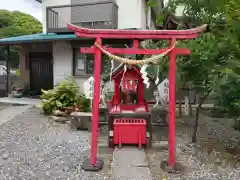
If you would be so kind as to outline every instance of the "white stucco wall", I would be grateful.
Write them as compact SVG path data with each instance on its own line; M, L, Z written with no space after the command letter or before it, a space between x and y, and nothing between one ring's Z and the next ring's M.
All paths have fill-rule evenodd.
M73 56L72 47L70 43L66 41L57 41L53 43L53 67L54 81L54 85L55 85L62 81L66 76L71 75L72 75L72 62Z
M66 41L57 41L53 43L53 72L54 78L53 76L54 81L54 85L58 84L59 83L63 80L64 80L66 76L73 75L73 68L72 70L73 64L73 51L70 42ZM82 88L83 90L83 84L89 77L87 76L85 77L77 77L76 80L77 83L81 90Z
M67 5L71 4L71 0L42 0L42 17L43 29L43 33L46 33L46 26L47 28L46 21L46 7L50 6ZM71 20L71 8L69 7L65 7L63 8L54 8L53 10L59 13L59 15L63 15L64 13L64 16L59 16L58 23L58 27L65 27L67 22L70 22Z
M76 82L79 87L82 91L84 90L83 88L83 84L85 83L85 81L89 80L87 79L91 77L85 76L87 77L76 77Z
M118 28L121 29L135 28L139 29L143 28L144 30L146 27L146 13L145 9L146 5L145 0L115 0L115 1L118 6Z

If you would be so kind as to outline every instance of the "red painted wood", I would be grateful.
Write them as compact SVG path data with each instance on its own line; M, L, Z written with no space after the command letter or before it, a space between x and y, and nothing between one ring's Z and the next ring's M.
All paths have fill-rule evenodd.
M137 40L133 40L133 48L138 48L139 46L139 41Z
M101 34L99 35L98 33L94 34L90 34L75 32L76 36L81 37L92 38L96 38L100 36L101 38L110 39L169 39L173 38L181 40L186 39L193 39L198 37L200 35L198 34L186 34L172 35L168 34L158 35L144 34L140 35L136 34L118 34L120 35L114 34Z
M77 36L84 37L97 37L108 38L106 37L117 39L121 38L132 39L169 39L173 38L178 39L187 39L192 38L198 36L198 34L206 30L207 26L206 24L203 25L195 28L184 30L129 30L109 29L92 29L84 28L71 24L67 24L68 29L69 29L75 32Z
M146 133L146 129L147 125L146 120L142 119L134 118L122 118L118 119L114 119L113 126L114 126L113 130L114 136L114 144L117 144L121 146L123 144L138 144L139 148L141 148L142 144L146 144L147 140Z
M100 86L101 62L101 55L102 55L101 51L97 48L95 48L95 52L94 71L94 94L93 103L92 122L92 128L91 147L91 162L94 166L96 163L97 154L98 134L98 130L99 112L100 94ZM102 42L101 38L97 38L96 41L98 44L102 44Z
M148 112L148 108L147 104L139 105L141 104L122 104L114 105L111 103L109 103L108 106L109 112L112 113L127 111L136 111L136 113L141 112ZM116 111L114 107L118 107L117 106L119 107L119 111ZM139 110L137 109L141 109L141 111Z
M105 46L103 46L103 50L104 49L109 52L113 54L143 54L147 55L156 54L161 54L167 51L168 49L169 48L161 49L144 49L126 48L109 48ZM190 50L188 49L179 48L175 48L175 53L181 55L188 55L190 54ZM81 53L95 54L95 46L92 47L82 48L80 49Z
M113 105L118 105L120 102L121 95L120 86L120 81L114 80L115 84L114 97L113 101Z
M144 88L143 79L141 79L140 81L139 79L138 92L138 104L143 105L144 103Z
M176 61L176 55L175 50L174 50L170 52L169 56L170 60L169 65L169 125L169 129L168 133L169 133L168 137L169 145L169 165L172 167L174 167L175 163L175 155L176 147L175 143L176 143L175 137L176 133L175 127L176 125L175 120L176 102ZM170 48L175 42L175 40L173 39L171 40L170 41Z

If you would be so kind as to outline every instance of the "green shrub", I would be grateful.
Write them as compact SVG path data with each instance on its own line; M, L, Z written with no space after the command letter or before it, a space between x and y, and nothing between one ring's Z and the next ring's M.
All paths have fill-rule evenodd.
M77 84L74 78L72 77L68 77L53 89L47 91L43 90L42 91L41 100L42 98L41 107L46 114L51 114L53 110L63 110L66 108L75 106L76 103L80 103L87 111L88 109L86 108L90 106L87 103L88 101L83 93L81 93Z

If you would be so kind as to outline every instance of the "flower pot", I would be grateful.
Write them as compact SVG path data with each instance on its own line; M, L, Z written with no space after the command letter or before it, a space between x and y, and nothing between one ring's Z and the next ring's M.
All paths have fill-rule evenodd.
M16 98L22 98L23 96L23 94L19 92L15 91L13 91L13 97Z

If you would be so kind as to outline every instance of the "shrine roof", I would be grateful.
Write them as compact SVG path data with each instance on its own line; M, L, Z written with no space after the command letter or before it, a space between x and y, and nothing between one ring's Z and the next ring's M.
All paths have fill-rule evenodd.
M109 75L104 77L103 80L105 82L107 82L110 78L111 75L113 76L120 71L123 70L125 64L123 63L120 64L120 65L113 70L112 74L109 74ZM155 80L153 78L150 74L147 74L148 79L149 77L150 82L155 84ZM133 65L138 68L139 68L139 71L141 67L138 65Z

